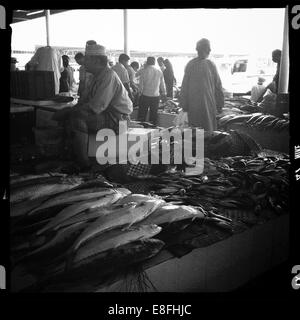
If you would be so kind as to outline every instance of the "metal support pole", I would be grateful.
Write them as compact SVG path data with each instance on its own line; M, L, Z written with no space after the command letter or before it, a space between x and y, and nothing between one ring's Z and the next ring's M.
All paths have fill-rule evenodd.
M279 76L278 91L276 105L276 115L280 117L285 113L289 112L289 95L288 91L289 79L289 52L288 29L288 6L285 10L284 25L283 42L280 65Z
M45 10L46 26L47 43L47 46L50 46L50 33L49 26L50 14L50 10Z
M128 55L129 55L128 38L128 20L127 13L128 15L127 9L125 9L123 10L124 24L124 53Z
M284 24L283 43L280 67L279 76L278 93L284 93L284 94L288 93L289 77L289 47L288 26L288 7L286 7L285 12Z

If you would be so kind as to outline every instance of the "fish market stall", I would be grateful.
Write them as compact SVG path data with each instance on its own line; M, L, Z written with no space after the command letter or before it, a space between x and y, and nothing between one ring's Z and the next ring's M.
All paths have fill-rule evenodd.
M73 105L76 101L69 97L51 96L53 100L12 98L11 114L18 114L22 108L34 116L29 125L29 131L33 128L35 146L26 153L21 141L18 151L14 149L10 179L10 247L11 291L17 292L209 292L234 290L287 259L289 248L289 178L290 160L288 154L288 120L271 115L263 105L255 104L245 97L226 98L224 108L218 116L218 131L204 133L204 172L187 174L187 164L176 165L174 159L175 141L169 141L171 160L169 166L160 162L156 165L139 163L133 164L99 165L95 160L97 146L95 135L89 135L88 146L88 155L95 164L86 172L81 172L62 143L63 131L52 118L53 112ZM137 122L146 137L154 128L161 127L168 131L174 130L174 119L180 110L178 100L173 99L159 105L157 127L147 122ZM159 161L162 157L161 148L163 137L154 141L160 148ZM137 108L130 118L137 119ZM16 88L17 94L24 94Z
M121 185L116 182L110 182L102 176L68 175L63 174L11 175L11 226L12 291L139 291L226 291L238 287L253 277L286 259L288 243L288 177L289 159L285 154L263 152L256 155L225 157L217 160L205 159L204 171L201 175L189 176L179 170L167 171L158 175L141 176Z

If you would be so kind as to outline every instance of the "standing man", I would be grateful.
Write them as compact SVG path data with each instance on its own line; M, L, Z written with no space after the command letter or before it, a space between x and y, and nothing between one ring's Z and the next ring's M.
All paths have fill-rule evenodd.
M125 120L129 120L129 116L133 110L132 103L125 88L117 75L108 65L108 59L104 47L98 44L87 44L86 47L84 64L87 72L93 73L93 79L90 85L87 95L75 106L71 109L71 113L69 117L69 124L70 134L73 140L73 149L79 163L83 167L87 167L90 165L87 153L88 145L88 133L97 131L103 128L108 128L113 130L118 134L119 121Z
M60 82L60 92L65 92L69 93L71 90L73 86L74 82L74 76L73 74L74 72L72 68L69 64L69 58L67 55L63 55L62 57L64 69L61 73Z
M138 62L134 61L129 65L128 65L127 69L129 76L130 82L130 86L132 90L132 94L134 98L133 102L134 106L134 107L138 105L139 92L138 81L136 75L137 70L139 69L139 65Z
M278 93L279 75L280 70L281 54L281 50L277 49L272 52L272 61L277 64L276 74L275 75L273 79L274 85L275 83L275 88L276 92L273 92L277 94Z
M129 56L125 54L121 54L119 57L119 62L115 64L112 68L117 74L126 89L131 100L133 101L134 98L133 98L130 87L130 80L129 75L127 69L129 62L130 58Z
M158 65L160 68L163 73L165 69L166 68L164 62L164 58L162 57L158 57L157 60Z
M155 67L155 57L148 57L146 62L147 66L141 70L140 75L140 79L139 83L141 95L139 102L138 121L145 121L147 116L148 110L150 107L150 122L156 125L157 123L157 113L159 105L160 97L160 91L162 96L163 101L166 101L166 89L163 74L161 70Z
M76 62L80 65L79 72L79 80L78 95L81 99L87 92L87 90L90 83L93 75L90 73L86 72L84 64L84 55L82 52L78 52L74 57Z
M207 39L202 39L197 42L196 49L199 57L190 60L186 66L180 94L180 105L188 114L189 125L202 128L206 131L213 131L217 129L217 122L216 117L217 113L221 111L224 105L224 98L221 81L216 67L214 63L207 59L211 50L210 43Z

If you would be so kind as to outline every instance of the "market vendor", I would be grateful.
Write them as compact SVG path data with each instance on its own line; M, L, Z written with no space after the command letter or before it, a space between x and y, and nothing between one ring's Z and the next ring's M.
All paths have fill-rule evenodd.
M281 50L277 49L272 52L272 61L277 64L275 77L274 75L273 80L268 86L266 86L264 91L262 95L260 97L257 102L262 102L264 95L267 91L268 89L274 94L278 94L279 78L280 69L281 55Z
M209 40L203 39L197 42L196 49L199 56L189 61L185 69L184 77L182 83L180 97L180 105L188 114L188 120L190 126L203 128L206 131L213 131L217 129L217 121L216 117L217 113L221 111L224 105L224 98L221 80L216 67L214 63L208 59L207 59L211 50Z
M117 75L112 69L108 67L108 60L104 47L98 44L91 44L87 43L86 47L84 64L86 71L93 74L93 79L90 85L88 93L77 105L72 108L68 116L67 125L72 141L74 154L77 158L79 164L83 167L89 167L89 159L87 154L88 136L86 133L95 132L103 128L108 128L118 133L119 121L126 120L130 120L129 116L133 110L132 103L125 88Z

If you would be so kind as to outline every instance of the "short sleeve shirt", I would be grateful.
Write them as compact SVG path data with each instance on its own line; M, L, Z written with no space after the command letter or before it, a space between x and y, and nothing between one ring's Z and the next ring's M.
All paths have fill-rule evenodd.
M124 65L120 63L115 63L117 64L113 66L112 69L116 72L120 79L123 84L127 83L129 84L130 82L129 75L127 70Z

